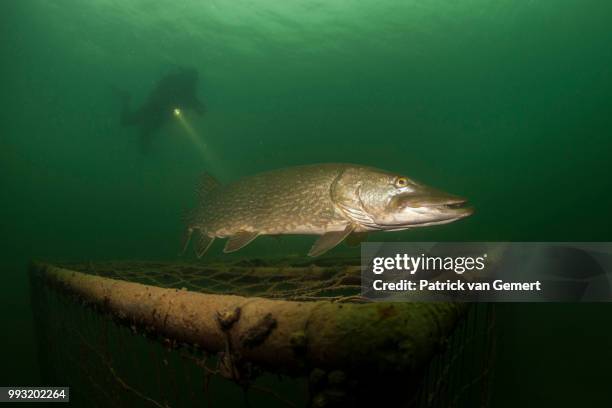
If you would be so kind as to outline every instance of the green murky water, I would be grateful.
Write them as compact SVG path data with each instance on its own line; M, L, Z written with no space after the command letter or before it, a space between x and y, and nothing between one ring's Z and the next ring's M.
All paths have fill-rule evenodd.
M29 259L173 259L180 248L181 214L194 203L194 188L202 171L214 172L223 182L264 170L298 164L335 161L362 163L401 172L426 183L468 197L478 210L472 217L453 224L428 229L375 235L374 240L611 241L612 185L610 175L612 79L612 5L602 1L392 1L304 0L285 2L270 0L198 1L28 0L1 3L0 175L2 214L4 349L12 350L2 373L2 383L29 384L38 380L25 265ZM509 305L502 310L506 317L494 400L499 407L520 404L573 406L585 398L610 403L604 376L612 357L609 307L593 305ZM136 103L142 102L157 80L176 66L192 66L200 72L199 96L207 106L207 115L187 117L198 143L175 122L160 131L147 155L140 153L137 131L119 126L120 104L110 88L130 90ZM260 238L240 255L272 254L307 251L312 238L291 237L279 243Z

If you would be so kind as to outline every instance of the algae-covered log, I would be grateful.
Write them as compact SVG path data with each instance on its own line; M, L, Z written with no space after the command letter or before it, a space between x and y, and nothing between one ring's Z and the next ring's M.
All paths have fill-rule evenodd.
M156 333L173 341L195 344L212 353L230 350L241 359L272 370L293 373L304 373L315 367L327 370L348 369L391 373L397 371L408 373L417 371L430 359L436 348L451 332L466 307L462 304L442 303L336 303L325 300L302 302L230 295L207 294L185 290L171 289L97 276L44 264L33 264L32 270L36 277L73 294L130 324Z

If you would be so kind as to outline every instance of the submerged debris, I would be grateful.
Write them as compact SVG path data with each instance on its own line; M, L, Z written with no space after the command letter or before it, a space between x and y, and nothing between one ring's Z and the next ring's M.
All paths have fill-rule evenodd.
M277 321L273 317L271 313L268 313L256 324L245 332L241 339L241 343L243 347L249 348L253 348L263 343L270 334L277 326Z
M223 331L227 331L232 327L234 323L240 319L241 309L240 307L237 307L232 310L226 310L221 312L217 312L217 320Z

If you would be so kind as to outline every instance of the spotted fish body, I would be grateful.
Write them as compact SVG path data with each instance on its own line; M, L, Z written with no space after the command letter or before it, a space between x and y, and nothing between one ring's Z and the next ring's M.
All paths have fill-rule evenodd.
M335 209L329 193L333 182L342 170L342 165L327 164L318 166L302 166L261 173L215 189L208 198L204 197L199 225L208 235L221 238L231 236L242 231L257 232L261 235L274 234L321 234L329 230L345 229L346 221Z
M197 256L202 257L215 238L229 238L224 252L231 252L241 248L260 235L307 234L322 235L308 254L312 256L319 255L336 245L351 234L375 230L397 230L411 227L405 222L387 224L384 212L403 212L403 208L395 204L393 208L387 208L391 199L413 191L420 185L402 176L365 166L335 163L292 167L266 172L247 177L223 186L207 179L201 190L200 204L188 222L186 247L193 232L199 233L195 248ZM444 194L445 200L449 202L449 196L456 202L458 198ZM400 179L403 185L397 185Z

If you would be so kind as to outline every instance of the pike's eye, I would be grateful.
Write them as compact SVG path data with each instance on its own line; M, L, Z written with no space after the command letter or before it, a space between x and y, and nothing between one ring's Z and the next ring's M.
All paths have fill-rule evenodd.
M401 176L396 178L394 185L398 188L406 187L408 185L408 181L407 178Z

